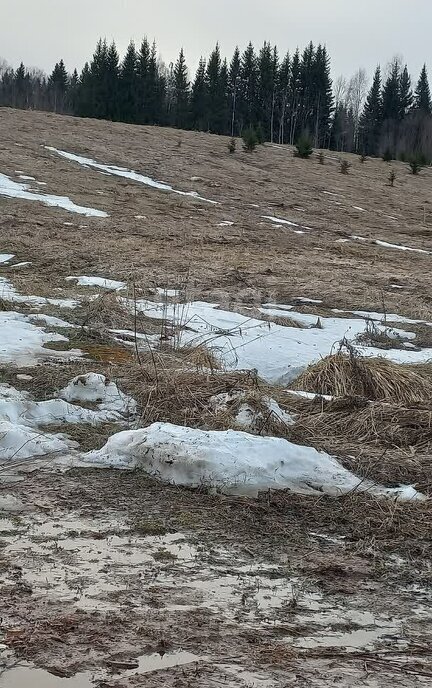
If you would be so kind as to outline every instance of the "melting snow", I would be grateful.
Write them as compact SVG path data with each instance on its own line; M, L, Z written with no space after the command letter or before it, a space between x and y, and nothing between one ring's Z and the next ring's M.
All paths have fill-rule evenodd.
M10 267L14 269L24 267L26 267L32 264L31 262L27 261L26 262L22 262L11 265Z
M182 344L205 344L224 359L225 365L233 369L256 369L260 376L271 382L288 383L296 377L310 364L331 353L335 346L344 338L354 341L367 328L367 319L376 314L364 314L366 318L320 318L321 328L315 327L318 317L314 315L295 312L289 307L288 316L305 325L308 329L283 326L253 318L248 318L237 313L218 309L218 304L195 302L184 304L179 308L178 304L156 303L143 300L137 302L137 308L148 316L160 319L166 318L186 328L181 334ZM358 348L360 354L368 356L382 356L397 362L423 362L432 358L432 349L413 351L394 349L386 350L364 346ZM284 311L267 308L262 311L268 314L283 315ZM411 322L407 319L400 318L400 322ZM388 321L394 316L387 316Z
M106 278L86 276L70 276L65 278L66 280L71 281L75 281L81 286L98 287L111 290L121 290L126 289L126 282L118 281Z
M286 220L282 219L272 216L262 216L263 218L268 220L274 223L295 227L303 227L303 230L304 229L311 230L311 228L300 225L291 221ZM301 234L306 233L302 230L294 230L293 229L294 233Z
M108 213L91 208L80 206L75 204L67 197L52 195L42 194L29 190L28 184L14 182L6 175L0 173L0 194L7 197L33 201L38 201L43 203L48 206L62 208L70 212L96 217L108 217Z
M188 196L206 202L213 204L217 204L217 202L200 196L195 192L186 192L175 189L168 184L162 182L156 181L149 177L128 169L112 165L98 164L95 160L56 149L47 145L45 148L71 161L76 162L86 167L92 167L107 174L113 175L129 179L163 191L167 191L184 196Z
M84 423L95 425L106 422L120 422L136 411L136 401L121 392L113 382L109 382L103 375L90 373L73 379L65 389L60 392L60 398L37 402L33 401L28 393L19 391L7 384L0 384L0 460L23 459L49 454L69 451L72 445L63 435L49 434L39 431L41 426ZM72 401L98 402L96 411L76 405Z
M165 296L169 298L171 298L178 297L180 294L180 290L176 289L171 289L159 287L155 287L157 288L150 288L149 291L150 293L155 294L161 296Z
M57 306L63 308L67 308L72 309L78 306L79 302L72 299L57 299L34 296L25 296L18 293L10 282L5 277L0 277L0 298L1 298L12 303L23 303L29 305L38 307L47 304Z
M370 241L370 243L386 248L389 248L404 251L413 252L430 255L432 254L432 252L424 249L414 248L410 247L400 244L395 244L387 242L382 240L376 239L369 239L361 236L355 235L351 235L350 239L366 242Z
M19 178L26 181L36 181L36 179L34 177L21 174L20 173Z
M9 262L14 256L16 254L0 254L0 264Z
M32 366L44 360L53 359L70 360L81 356L80 350L60 351L44 348L44 344L55 341L68 341L66 337L56 333L47 333L42 328L30 323L31 317L12 311L0 311L0 364L8 363L20 366Z
M98 402L98 408L102 411L114 412L116 414L130 415L135 413L137 406L135 400L121 392L115 383L108 380L103 374L88 373L76 377L62 390L59 393L59 397L69 402Z
M86 462L122 468L132 468L139 467L165 481L181 485L199 486L203 484L216 487L226 492L253 495L259 491L271 489L290 489L299 493L340 495L356 490L402 499L419 499L423 498L413 487L407 486L390 489L359 478L341 466L334 457L309 447L299 446L282 439L273 437L263 438L236 431L206 431L163 423L156 423L145 429L126 431L113 435L102 449L88 453L83 457Z
M380 246L388 248L396 249L404 251L414 252L426 254L431 254L431 251L427 251L427 250L409 247L402 245L389 243L381 240L375 240L374 243Z

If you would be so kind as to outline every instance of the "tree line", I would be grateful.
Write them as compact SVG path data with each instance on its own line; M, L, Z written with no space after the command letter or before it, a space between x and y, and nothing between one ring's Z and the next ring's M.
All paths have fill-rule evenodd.
M131 41L122 60L115 45L99 39L92 58L79 75L76 69L69 75L63 60L58 61L49 77L38 70L29 70L22 64L15 70L0 64L0 105L30 109L37 109L135 124L150 124L239 136L246 129L255 129L260 140L292 144L306 134L315 147L374 155L386 154L391 157L420 155L432 161L432 107L426 65L413 89L407 66L395 58L384 73L378 66L369 92L365 70L360 70L347 82L342 76L332 84L329 54L325 46L309 43L303 50L280 56L277 47L267 42L257 51L251 42L242 53L237 47L229 61L221 56L218 44L207 59L201 58L195 76L191 80L183 48L174 64L166 65L158 55L157 47L145 38L138 49Z

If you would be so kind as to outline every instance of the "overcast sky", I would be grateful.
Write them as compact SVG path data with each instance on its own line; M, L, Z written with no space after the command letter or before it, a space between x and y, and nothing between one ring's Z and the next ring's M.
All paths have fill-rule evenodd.
M366 67L370 74L377 63L386 64L394 54L402 55L416 79L423 62L431 61L432 0L296 0L175 0L0 0L0 56L15 66L22 60L29 66L38 66L49 72L57 60L63 57L69 70L82 68L84 62L90 57L99 36L115 41L122 54L131 38L138 43L144 35L156 40L162 56L167 63L174 60L183 45L189 67L195 68L201 54L206 55L218 40L223 54L230 57L236 44L243 48L250 39L256 46L267 40L278 45L281 53L303 46L309 41L325 43L331 54L333 75L350 75L360 67Z

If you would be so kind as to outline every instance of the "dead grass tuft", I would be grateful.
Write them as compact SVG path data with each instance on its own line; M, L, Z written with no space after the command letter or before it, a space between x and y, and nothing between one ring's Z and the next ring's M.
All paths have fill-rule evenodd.
M363 397L367 399L386 401L398 404L412 404L422 402L428 402L432 397L432 364L412 365L395 364L382 358L369 358L359 357L352 354L347 355L341 352L327 357L315 364L308 367L306 371L295 381L295 389L340 397Z
M298 419L298 425L301 429L302 441L306 440L314 442L324 441L329 438L348 442L371 443L390 448L416 447L416 449L427 451L432 448L432 402L423 407L416 406L394 405L382 401L370 402L361 397L337 399L329 402L311 403L308 409Z

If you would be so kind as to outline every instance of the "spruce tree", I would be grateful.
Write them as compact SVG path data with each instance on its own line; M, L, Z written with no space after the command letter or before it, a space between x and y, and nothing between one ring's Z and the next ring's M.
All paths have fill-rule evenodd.
M155 40L151 46L148 70L148 121L153 124L165 124L164 113L166 109L166 79L159 67Z
M409 74L406 64L400 76L400 119L403 119L408 113L411 109L414 101L411 84L411 78Z
M311 41L308 46L303 51L300 68L300 96L299 100L300 110L300 120L298 124L299 133L307 132L310 133L315 131L315 123L316 92L314 80L314 73L316 64L315 55L315 48Z
M150 44L145 36L141 44L140 50L137 56L137 118L140 123L151 123L150 106Z
M240 83L241 91L241 95L239 107L239 116L241 127L252 128L256 125L257 121L256 115L257 103L258 70L256 57L253 45L249 43L241 58Z
M256 118L257 122L261 125L265 140L273 140L274 114L276 90L276 83L278 68L278 57L273 52L270 43L265 42L259 53L258 60L258 76L257 95Z
M115 43L113 41L108 48L105 72L105 87L106 109L106 118L114 121L118 119L119 111L119 76L120 70L119 61L119 57Z
M325 47L319 45L314 56L313 73L314 85L313 89L314 95L314 113L315 125L313 129L314 133L315 147L328 147L330 134L330 122L334 102L332 88L332 82L330 74L330 61Z
M77 70L78 69L74 69L70 81L67 96L67 108L69 112L74 114L76 109L76 104L78 95L79 83L79 76Z
M215 133L222 133L225 119L225 101L226 95L224 91L225 86L222 82L221 75L221 59L219 46L218 43L210 55L206 70L207 107L207 111L208 131Z
M391 66L390 72L383 88L382 97L382 113L383 121L396 121L400 119L402 107L401 102L401 92L400 88L401 82L401 76L398 62L395 60Z
M50 99L54 112L64 112L65 107L66 95L68 89L69 81L68 75L65 66L64 61L61 59L55 66L48 80L48 87L51 98Z
M292 59L288 101L289 105L289 136L288 141L292 146L298 135L300 127L299 125L301 112L302 70L299 50L297 49Z
M94 116L94 102L92 84L92 76L89 64L86 62L79 79L74 108L74 114L83 117L90 117Z
M239 102L241 71L241 61L239 48L236 47L231 61L229 66L228 75L228 89L229 107L231 115L231 121L230 132L232 137L234 136L235 132L239 130L238 123L238 116L237 118Z
M285 143L285 131L286 119L288 108L289 88L290 84L291 64L289 53L287 53L280 66L277 78L277 101L278 123L278 142L281 144Z
M28 78L28 73L25 68L25 67L22 61L15 73L14 82L14 91L13 106L19 108L26 108L28 105L28 91L27 87L29 79Z
M123 121L130 123L136 123L138 120L138 80L137 65L138 59L134 43L132 41L128 46L127 51L121 66L119 81L119 118Z
M423 112L429 115L432 114L432 109L431 96L426 65L424 65L422 69L415 93L414 105L415 109Z
M183 48L182 48L173 70L173 103L172 122L175 127L180 128L186 128L188 121L189 87L188 73Z
M190 106L191 128L203 131L207 129L207 94L206 71L206 61L201 57L192 87Z
M360 131L360 149L364 154L373 156L378 154L381 128L383 119L381 89L381 68L378 66L375 73L372 85L366 100L362 115L361 114L359 127Z

